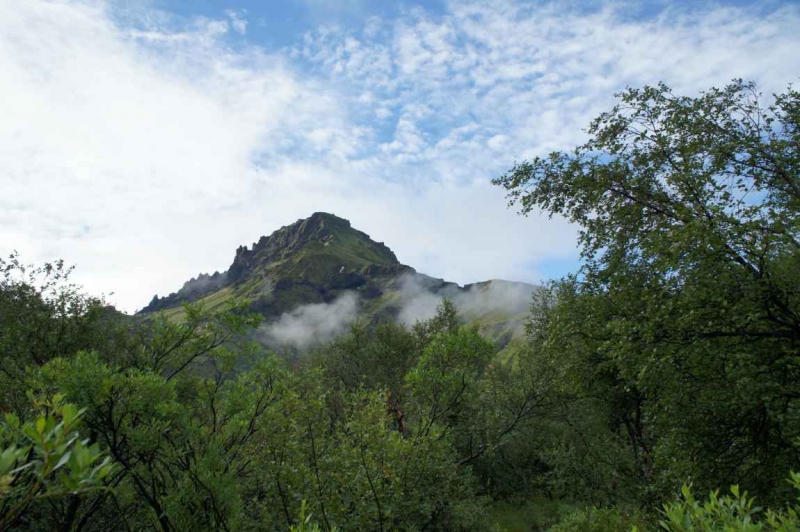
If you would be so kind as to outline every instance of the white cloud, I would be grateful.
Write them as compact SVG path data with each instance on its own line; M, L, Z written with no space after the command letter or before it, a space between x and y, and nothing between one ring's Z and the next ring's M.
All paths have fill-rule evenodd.
M612 95L626 86L667 81L677 92L694 92L741 77L758 81L767 92L782 89L800 73L800 58L794 52L800 43L796 28L800 18L800 8L791 4L767 12L760 7L706 7L690 11L671 6L655 17L638 20L629 17L630 4L611 4L593 13L559 2L449 1L446 15L436 18L418 9L396 22L390 42L373 42L369 36L325 34L324 40L316 33L306 38L305 54L336 79L382 94L382 100L395 100L395 108L426 101L433 113L397 129L397 138L406 135L408 130L440 131L439 137L427 135L432 146L469 121L478 123L482 130L471 140L483 145L501 133L509 138L503 153L513 159L567 147L583 139L582 130L591 118L612 104ZM448 153L471 167L486 168L487 153L475 150L474 142L462 142L457 154L447 145ZM442 163L442 152L430 149L420 162ZM338 44L346 39L358 53L358 68L353 68L353 56ZM382 57L380 69L372 68L369 56ZM391 69L387 74L387 49Z
M495 281L470 286L469 290L457 290L451 285L442 288L434 294L427 279L413 275L406 275L400 279L399 290L399 299L400 309L397 320L409 326L417 322L433 318L444 297L454 303L460 315L467 318L474 318L498 313L526 315L530 308L534 287L528 284L502 281ZM518 323L519 330L521 334L523 325Z
M248 22L246 18L246 9L239 12L232 10L227 10L226 13L229 18L234 31L241 35L246 35Z
M301 349L326 342L345 332L357 317L358 303L357 293L352 292L346 292L332 302L304 305L281 315L277 321L271 324L264 325L258 330L268 344L278 347L283 346L290 346Z
M117 292L113 300L130 312L144 305L155 293L166 294L200 271L225 270L236 247L317 210L337 213L395 250L401 260L426 273L464 283L491 278L537 281L537 261L574 256L575 231L561 220L522 218L507 210L501 192L487 184L516 160L581 142L587 121L612 103L612 93L625 87L664 80L681 92L694 92L739 77L756 80L768 91L780 91L800 73L800 8L790 5L776 9L709 7L685 14L672 7L654 18L635 21L613 6L587 15L552 4L519 4L509 1L452 1L442 17L414 8L394 20L369 19L362 32L348 32L329 26L299 38L296 51L270 51L246 44L254 31L243 11L228 11L222 19L197 18L186 23L145 7L126 14L100 1L0 2L0 253L19 249L27 260L39 261L62 257L78 266L79 278L93 292Z
M336 130L328 139L335 150L349 135L346 120L333 100L299 78L278 58L254 49L234 54L220 39L224 32L211 21L200 21L177 33L166 29L130 30L113 25L103 5L95 3L22 2L0 4L0 119L0 210L8 219L0 229L3 252L18 247L30 261L61 256L80 265L79 271L89 289L117 293L117 301L130 311L141 305L150 291L171 292L176 280L192 270L208 267L226 268L236 241L249 233L230 228L242 218L230 210L248 202L254 176L252 157L285 157L282 148L303 150L305 133L311 124Z

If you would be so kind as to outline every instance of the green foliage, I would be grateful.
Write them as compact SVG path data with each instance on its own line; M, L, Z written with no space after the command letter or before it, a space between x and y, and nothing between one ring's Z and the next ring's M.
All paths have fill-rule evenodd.
M6 259L0 258L0 355L0 411L21 411L27 402L26 393L29 387L27 367L40 365L55 357L72 354L81 349L89 349L111 344L117 339L113 332L121 316L112 309L105 307L102 299L84 295L78 286L70 281L72 270L61 261L47 263L40 267L29 266L22 263L15 252Z
M684 485L682 489L683 497L680 501L664 505L663 519L660 523L661 528L671 532L800 532L800 506L796 505L779 512L767 510L754 506L754 499L748 497L747 492L741 493L738 486L731 486L730 495L720 496L718 490L711 492L707 501L702 503L695 499L689 487ZM795 488L800 488L800 475L792 474L792 483Z
M549 529L550 532L628 532L632 530L645 530L648 525L648 519L637 511L626 512L615 508L595 508L575 512L568 515L557 525Z
M575 503L538 496L528 499L514 497L498 499L493 502L490 509L492 522L498 531L509 532L535 532L547 530L559 523L565 516L575 511Z
M420 432L427 433L436 424L445 424L458 418L463 404L468 400L493 352L493 346L478 335L476 330L460 328L451 333L435 337L424 349L415 366L405 377L406 384L414 397Z
M40 412L32 422L24 423L14 414L7 414L5 421L0 427L0 518L0 530L9 530L24 523L24 512L31 506L42 500L68 496L80 496L95 491L108 489L105 481L114 470L114 466L108 457L104 457L98 445L81 438L78 430L83 412L72 403L63 403L63 396L57 395L49 400L33 399L33 406Z
M459 501L471 498L469 476L456 471L453 450L446 439L431 436L405 437L393 428L382 397L356 392L342 398L334 428L330 430L330 413L324 401L307 396L295 404L280 439L271 446L260 447L269 457L258 461L266 466L259 476L264 479L274 479L276 489L265 486L276 502L264 504L266 512L285 505L288 514L292 505L283 496L289 492L308 500L314 513L325 527L338 526L344 530L391 530L399 528L416 529L425 527L441 529L458 518L454 513ZM282 517L265 513L256 520L263 522Z
M100 439L119 465L118 481L123 482L135 495L134 499L121 502L133 505L127 510L134 521L149 522L163 530L214 529L235 527L242 513L238 482L247 472L248 459L244 455L245 447L280 392L276 384L280 370L269 359L233 379L226 379L220 369L211 379L175 372L171 365L122 369L102 362L96 353L80 353L71 359L56 359L42 369L43 384L63 391L69 399L86 407L85 426ZM186 353L175 354L184 365Z
M317 523L312 520L313 514L309 513L308 514L307 501L303 500L301 504L301 507L298 519L298 524L290 526L289 531L292 532L322 532L324 529ZM337 532L338 528L333 527L330 532Z
M380 324L371 332L359 324L353 325L351 332L318 349L308 357L313 364L322 368L330 387L355 390L361 387L376 390L387 390L396 397L400 395L404 376L416 360L416 339L401 324Z
M445 304L436 319L418 326L416 333L388 325L369 333L357 330L329 347L330 358L321 357L308 366L292 368L247 341L248 333L259 321L241 308L211 312L195 305L184 306L185 321L175 322L160 314L119 332L103 352L95 350L57 356L25 368L26 386L70 401L64 415L72 443L65 461L55 460L56 467L71 472L67 477L55 476L65 491L39 491L47 495L47 505L22 490L21 477L13 479L14 497L24 503L7 516L33 530L47 530L53 525L66 530L276 530L297 529L432 530L478 530L485 526L479 486L464 461L463 435L475 430L476 423L464 414L479 412L491 347L473 330L460 328ZM3 467L16 474L34 469L17 467L25 448L15 442L3 455ZM105 462L87 476L71 478L81 464L94 462L102 449L115 463L111 475ZM94 477L106 479L109 490L88 490ZM48 420L42 429L60 439L58 426ZM299 523L293 511L302 501L308 501ZM451 375L456 375L467 387L458 392ZM20 412L26 415L40 407L30 402ZM81 412L81 426L71 425L74 412Z
M620 531L645 532L649 530L662 530L670 532L800 532L800 506L796 503L780 510L764 509L755 505L755 501L735 485L730 488L730 494L721 496L718 490L712 491L705 502L698 501L693 495L689 486L684 485L681 490L682 496L678 501L665 504L658 519L638 511L624 511L618 508L593 508L572 513L555 526L548 530L552 532L589 531ZM800 475L792 473L790 483L796 489L800 489Z
M800 466L793 442L800 436L798 415L800 331L800 181L800 93L790 88L765 107L753 85L737 81L722 89L712 89L696 97L675 96L665 85L625 90L615 108L597 118L589 128L590 140L570 153L557 153L517 165L497 181L526 214L537 207L579 223L584 265L579 275L553 283L550 300L540 305L531 328L532 351L539 364L555 369L554 393L567 408L563 422L575 426L575 415L604 419L605 429L595 433L612 448L626 449L629 459L612 458L614 483L635 487L629 496L653 503L687 480L704 489L741 482L766 502L783 502L789 495L781 479L786 471Z
M467 388L475 388L479 372L471 359L486 356L486 351L468 354L468 346L486 348L474 332L454 326L452 330L429 323L419 325L431 333L422 338L397 326L383 326L371 334L359 328L318 353L308 369L294 374L279 422L268 432L269 440L258 446L262 495L261 512L252 518L273 528L292 525L292 503L299 497L307 501L321 527L364 530L427 529L440 530L477 529L482 526L481 503L476 496L477 488L469 471L460 467L460 449L453 442L458 424L456 413L469 393L454 391L448 371L466 370ZM429 379L441 394L423 394L422 379ZM436 323L444 322L444 306ZM428 417L433 410L446 415ZM283 512L269 514L276 508L283 508Z

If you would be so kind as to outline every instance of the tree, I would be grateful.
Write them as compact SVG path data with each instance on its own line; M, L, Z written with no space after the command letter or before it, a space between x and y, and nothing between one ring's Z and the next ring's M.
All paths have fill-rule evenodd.
M800 93L790 88L765 106L754 85L738 80L722 89L711 89L695 97L676 96L666 85L625 90L612 110L602 114L589 127L589 140L569 154L561 152L521 163L493 182L507 189L510 199L525 215L537 208L579 224L584 265L579 275L555 284L557 305L533 333L533 339L552 353L569 351L568 374L582 396L605 397L617 426L628 436L629 448L639 464L640 476L649 484L669 491L690 478L703 488L742 483L765 500L790 496L781 479L800 459L794 443L800 435L800 210Z
M243 451L279 397L281 369L273 357L263 357L252 370L234 376L232 372L237 356L247 355L247 344L238 345L244 332L258 323L258 317L231 311L205 313L200 307L186 306L187 322L174 324L160 318L141 325L130 345L130 352L101 355L96 352L80 352L73 356L55 358L38 370L38 387L58 390L85 410L83 425L115 461L118 470L109 482L121 495L110 501L108 492L101 494L79 506L65 530L81 530L92 520L109 513L120 517L127 528L141 526L167 531L195 529L228 530L238 527L241 511L241 492L238 484L247 473L250 462Z
M26 370L27 366L39 366L56 357L70 355L82 349L99 348L114 341L113 332L121 316L104 303L102 299L85 295L79 286L71 282L72 268L59 261L36 267L23 264L15 252L6 259L0 258L0 356L0 411L20 411L27 402L26 393L29 386Z
M662 513L664 519L659 522L661 528L669 532L792 532L800 530L800 508L796 503L778 511L770 510L764 512L762 508L754 506L754 499L748 497L747 492L740 493L739 487L735 485L730 488L730 495L720 495L718 490L711 492L707 502L701 503L695 499L689 487L684 485L681 490L683 498L676 502L665 504ZM789 482L795 489L800 488L800 475L792 474Z
M0 425L0 517L0 531L10 530L12 526L30 525L27 513L31 506L42 501L70 497L75 501L92 492L110 490L105 480L115 469L108 457L104 458L97 444L91 444L77 432L83 412L73 404L63 402L63 397L57 395L50 399L33 399L33 405L41 410L39 414L32 422L24 423L14 414L8 414L4 424Z

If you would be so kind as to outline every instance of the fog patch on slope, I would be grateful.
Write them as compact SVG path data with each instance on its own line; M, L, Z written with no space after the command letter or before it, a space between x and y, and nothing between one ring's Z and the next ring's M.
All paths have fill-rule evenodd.
M338 335L344 333L357 317L358 303L358 296L352 292L346 292L331 303L324 303L304 305L284 314L275 322L262 326L260 330L270 344L293 347L301 349L329 341Z
M496 280L485 283L474 284L464 288L451 284L436 286L437 280L419 275L406 275L400 281L400 301L401 309L398 316L399 321L407 325L412 325L418 321L426 320L435 316L437 308L444 298L451 300L462 317L473 318L493 313L514 314L525 314L529 311L535 286L523 283Z
M418 321L424 321L435 316L437 306L441 303L443 295L431 292L431 283L436 281L425 276L411 274L403 276L400 280L400 301L401 309L398 315L398 321L406 325L412 325ZM451 300L457 294L457 290L448 296Z

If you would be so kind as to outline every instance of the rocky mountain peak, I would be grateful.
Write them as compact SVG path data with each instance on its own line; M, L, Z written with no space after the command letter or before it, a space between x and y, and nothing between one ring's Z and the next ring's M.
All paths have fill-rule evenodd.
M349 221L329 213L317 212L307 218L298 220L294 223L280 228L268 236L263 236L249 248L243 245L238 248L233 262L228 272L228 281L235 283L245 278L257 267L303 258L301 256L339 256L343 261L342 267L354 266L345 262L359 263L360 268L372 265L383 266L399 264L393 252L383 244L372 241L367 234L352 228Z
M375 242L366 234L353 228L348 220L329 213L315 212L310 216L278 229L268 236L262 236L250 246L242 245L237 248L232 264L226 272L211 276L203 274L186 282L179 291L163 298L154 297L144 312L167 308L183 302L199 299L209 293L227 286L235 287L255 277L262 279L271 278L269 285L282 286L297 283L311 284L317 286L347 286L363 284L365 277L389 274L405 269L412 270L400 264L394 253L381 242Z

